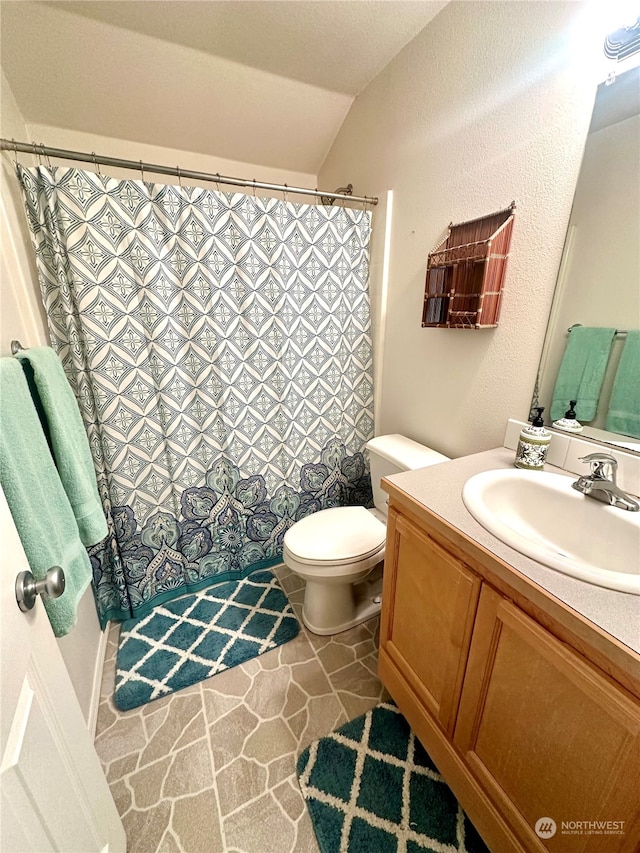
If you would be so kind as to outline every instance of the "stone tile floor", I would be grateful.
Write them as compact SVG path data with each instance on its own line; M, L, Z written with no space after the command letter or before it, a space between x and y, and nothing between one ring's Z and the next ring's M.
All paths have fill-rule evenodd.
M242 665L223 672L189 688L130 711L120 712L112 702L119 626L111 627L104 670L95 744L126 831L129 853L318 853L318 847L295 772L297 756L310 743L389 697L377 676L378 618L332 637L319 637L308 632L300 621L304 582L282 565L274 570L296 611L302 629L294 640Z

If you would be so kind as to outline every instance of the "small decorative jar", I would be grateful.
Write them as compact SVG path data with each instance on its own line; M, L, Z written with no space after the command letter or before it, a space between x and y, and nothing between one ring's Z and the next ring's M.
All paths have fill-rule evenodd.
M536 407L537 414L533 419L531 426L524 427L520 433L515 460L515 467L528 470L543 470L546 457L552 434L545 428L542 417L543 407Z

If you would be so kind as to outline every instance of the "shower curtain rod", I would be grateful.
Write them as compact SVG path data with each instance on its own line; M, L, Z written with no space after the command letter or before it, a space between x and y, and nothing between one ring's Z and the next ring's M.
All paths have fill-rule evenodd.
M285 184L275 184L220 175L219 173L207 173L143 162L103 156L90 153L54 148L37 143L23 143L2 138L0 142L0 151L7 150L16 153L27 153L42 157L48 157L92 163L96 166L100 165L140 171L144 181L144 171L194 180L199 180L242 187L327 198L333 200L340 199L374 205L378 204L378 197L355 196L335 191L325 191L289 186Z

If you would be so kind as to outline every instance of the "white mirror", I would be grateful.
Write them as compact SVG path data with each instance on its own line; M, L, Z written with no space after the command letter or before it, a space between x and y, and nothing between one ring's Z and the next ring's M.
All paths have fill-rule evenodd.
M534 404L545 406L545 414L549 414L555 385L572 326L611 327L619 330L613 341L595 418L584 424L582 436L640 452L640 435L632 436L607 432L605 425L613 383L628 330L640 328L640 68L636 67L599 86L579 177L540 365Z

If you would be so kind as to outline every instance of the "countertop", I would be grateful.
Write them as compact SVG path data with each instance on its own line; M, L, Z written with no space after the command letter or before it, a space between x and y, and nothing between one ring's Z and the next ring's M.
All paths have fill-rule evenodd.
M462 486L472 475L488 470L513 468L514 451L506 448L498 448L424 468L393 475L386 479L400 490L486 549L560 601L635 652L640 654L640 596L611 590L576 579L549 568L521 554L499 540L478 523L466 508L462 500ZM572 474L550 465L545 465L545 470L575 478Z

